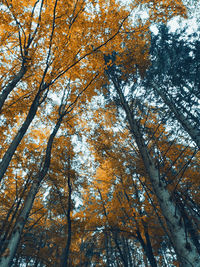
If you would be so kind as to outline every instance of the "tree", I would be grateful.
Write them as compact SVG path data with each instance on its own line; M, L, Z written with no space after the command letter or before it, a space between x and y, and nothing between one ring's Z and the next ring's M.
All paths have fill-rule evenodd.
M89 13L88 15L84 13L87 6L93 3L83 1L73 4L63 3L56 0L52 5L51 1L44 6L42 0L39 14L37 19L38 23L34 30L30 33L34 18L34 14L38 1L30 3L33 5L32 12L28 11L28 17L22 10L15 14L15 9L17 11L19 2L14 2L15 8L14 10L13 3L9 3L5 0L5 6L6 12L5 16L14 17L15 29L17 32L17 47L22 58L23 65L24 54L23 50L26 50L33 45L32 41L36 38L37 42L32 48L28 59L35 68L30 69L28 78L22 88L28 88L28 90L22 89L23 93L20 93L20 99L18 99L18 92L15 92L15 98L14 102L21 100L26 96L30 94L32 99L28 104L28 108L23 110L27 115L24 121L5 152L0 163L0 179L1 181L18 146L36 115L38 109L46 99L48 94L55 94L62 85L63 87L68 79L72 79L80 83L85 83L85 76L92 72L83 66L86 65L87 59L90 55L94 54L93 60L91 60L91 66L95 64L98 56L95 52L106 44L117 35L128 15L128 13L124 11L116 13L116 20L112 27L112 33L105 35L100 21L97 25L92 25L89 17L94 15ZM95 26L96 30L100 26L99 33L102 37L102 41L95 39L93 43L93 27ZM100 14L102 19L107 16L107 10L101 10ZM93 71L101 71L102 66L100 62ZM3 94L7 95L7 90L3 88ZM83 88L75 86L75 90ZM65 9L70 11L63 14ZM69 72L72 67L74 72ZM21 11L24 16L21 19ZM80 25L83 26L80 33ZM26 48L26 42L28 42L28 48ZM38 39L34 36L39 34ZM81 62L85 59L85 64ZM18 85L10 81L8 88L10 83ZM14 56L16 49L13 50ZM39 27L42 32L38 31ZM35 49L35 45L39 50ZM60 59L62 56L62 62ZM42 37L47 36L47 38Z
M10 69L10 77L5 78L3 72L2 79L2 86L1 105L5 125L4 132L12 125L18 124L17 130L11 130L8 137L3 140L7 144L4 149L0 166L1 171L0 178L2 180L6 171L10 164L12 159L22 140L29 129L33 120L40 117L42 113L38 116L38 110L41 106L40 112L47 112L52 97L60 92L60 87L65 87L61 100L61 104L58 109L59 117L56 118L53 107L52 112L55 125L47 143L46 154L41 160L41 165L37 171L33 173L34 178L32 184L24 201L24 205L20 211L19 218L15 218L15 225L8 242L3 248L2 266L8 266L13 258L19 242L21 234L31 209L38 190L48 171L50 164L51 152L53 141L59 129L64 116L73 110L74 106L79 98L101 71L101 64L96 65L95 69L89 70L86 66L89 59L92 66L99 56L95 53L117 35L123 23L127 19L128 12L121 10L116 13L116 19L110 28L112 31L106 34L102 25L101 20L106 18L107 14L107 10L105 9L98 13L99 19L97 23L89 18L96 16L91 12L84 11L90 6L95 9L96 3L81 1L66 3L57 0L53 2L35 1L26 3L27 7L23 8L24 2L2 1L3 8L1 11L4 17L3 24L7 22L12 25L9 29L10 34L2 34L2 45L7 42L8 46L2 48L2 64L12 66ZM103 39L93 39L93 27L97 28L99 24L99 34ZM10 111L18 105L17 113L25 115L10 118ZM3 57L3 53L8 49L12 52L12 56ZM22 101L27 98L29 100L22 106ZM94 53L93 60L88 58ZM73 80L73 84L69 87L70 80ZM7 99L7 108L4 100ZM115 4L112 8L118 8ZM92 96L88 92L88 98ZM12 168L12 172L15 172L15 168ZM4 235L4 243L7 242ZM28 145L24 150L29 149ZM92 74L97 71L97 75ZM13 41L16 45L12 46ZM59 59L62 55L62 61ZM112 22L108 21L108 25ZM73 72L69 70L73 68ZM5 66L3 70L5 73ZM50 98L47 96L51 94ZM88 76L89 80L85 77Z
M112 82L118 97L118 103L124 111L126 115L126 119L136 143L142 159L145 168L148 175L154 192L158 200L162 213L165 218L168 229L170 233L170 237L172 240L173 245L179 259L183 266L187 266L194 265L198 264L198 260L199 256L195 245L191 237L185 235L185 227L179 224L182 218L181 211L174 200L170 192L166 186L166 183L161 172L158 164L159 160L155 158L155 154L151 155L152 148L149 150L147 143L145 139L145 133L140 130L142 130L141 123L142 116L138 118L138 114L135 113L137 109L137 103L131 107L124 94L124 90L126 83L120 78L119 74L115 74L115 66L109 68L107 73ZM134 99L130 102L134 103Z
M131 266L149 262L153 266L180 262L181 266L198 265L197 255L200 249L198 238L198 193L196 189L199 185L196 177L199 160L196 147L186 142L186 137L178 132L167 130L170 122L176 122L174 116L169 117L162 115L169 105L163 99L160 103L155 90L149 89L147 68L154 76L154 58L149 57L149 49L152 41L149 28L152 23L164 23L170 18L176 15L185 16L186 10L182 2L152 1L136 1L130 5L128 10L115 0L105 1L78 0L74 1L14 1L2 0L0 13L2 18L0 38L0 53L1 85L0 108L1 115L0 132L1 136L0 149L1 211L0 261L2 266L26 265L41 266ZM181 69L187 79L180 80L184 87L176 91L179 99L175 109L189 119L194 129L197 112L193 113L198 97L197 89L191 90L194 95L192 107L189 111L185 109L182 100L185 95L185 86L194 82L194 75ZM171 84L177 85L168 68L166 72L161 65L159 75L170 78ZM145 11L148 16L135 18L134 24L131 16L135 12ZM97 111L95 99L103 100L105 105ZM80 144L88 149L83 155L79 154ZM82 205L77 206L77 197L82 198ZM81 126L85 127L87 131L82 131ZM87 153L92 157L86 160ZM183 62L189 60L183 56Z
M199 84L200 84L198 75L199 65L199 41L195 38L196 32L186 37L195 41L184 41L186 33L186 28L179 33L170 34L167 27L161 24L159 34L156 36L152 36L151 49L152 64L150 68L148 69L145 81L147 88L153 89L155 95L160 97L174 117L181 125L183 129L187 132L194 142L200 149L199 130L200 132L198 102L200 97L199 92Z

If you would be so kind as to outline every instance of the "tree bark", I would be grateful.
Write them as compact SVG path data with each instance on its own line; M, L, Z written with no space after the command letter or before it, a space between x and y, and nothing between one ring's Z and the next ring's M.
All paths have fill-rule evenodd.
M16 150L18 146L23 138L31 123L32 122L41 103L40 104L41 92L43 92L39 89L34 99L30 108L27 116L24 122L19 130L15 136L12 142L5 153L0 164L0 181L2 180L5 173ZM41 89L44 90L45 88Z
M34 200L39 189L41 183L45 177L48 171L50 164L53 141L60 127L63 117L64 116L60 116L49 138L47 145L44 164L43 165L37 176L34 180L30 190L26 199L24 203L24 206L17 221L16 222L14 229L11 235L4 253L0 259L0 266L3 267L7 267L11 266L14 257L20 240L21 235L30 212L34 202Z
M99 195L101 200L104 214L107 220L109 226L110 226L113 239L120 256L120 257L122 261L124 266L127 267L128 267L128 264L127 259L122 250L118 241L118 237L117 233L113 227L114 226L110 225L108 218L106 209L105 207L103 198L101 192L99 188L97 188L98 190Z
M137 238L141 245L148 260L151 266L152 267L157 267L157 265L153 252L149 236L148 231L148 229L145 229L145 232L146 244L142 237L140 233L139 228L136 232L137 234Z
M2 108L8 96L15 87L20 80L22 79L25 74L27 70L27 69L24 64L25 63L23 63L20 70L19 71L7 85L3 90L0 96L0 114L2 109Z
M157 85L152 85L154 90L162 98L163 102L167 105L170 110L175 116L176 119L181 125L198 147L200 150L200 129L197 127L193 126L187 118L188 117L185 117L183 113L181 113L175 105L173 101L167 97L167 96L163 91L162 93L162 89L160 90L155 86Z
M70 249L71 241L71 219L70 215L71 209L71 200L72 188L70 178L70 172L71 166L70 161L70 157L68 154L68 201L67 218L67 233L68 233L66 246L65 247L63 251L62 258L61 267L67 267L68 265L68 261Z
M148 175L153 188L155 194L158 200L162 213L165 218L167 226L171 235L171 238L173 242L174 248L178 258L180 259L182 267L195 267L200 266L200 258L196 248L190 236L187 236L184 225L182 222L182 217L180 211L173 201L172 197L165 184L160 178L159 170L150 155L147 147L145 143L137 121L134 117L124 96L121 90L118 80L114 78L109 75L114 85L116 91L120 99L121 104L126 114L132 135L133 135L136 142L142 158L146 171Z
M19 199L14 202L10 210L9 210L5 220L1 228L1 232L3 233L0 238L0 255L3 253L1 253L4 249L4 243L7 238L9 239L9 234L12 230L14 219L16 219L18 212L24 196L26 190L30 183L30 178L29 176L25 184L22 192ZM9 221L9 218L12 213L12 215Z

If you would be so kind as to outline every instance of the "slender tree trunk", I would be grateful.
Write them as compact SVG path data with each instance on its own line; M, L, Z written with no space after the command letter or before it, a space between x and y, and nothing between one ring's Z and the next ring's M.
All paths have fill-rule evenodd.
M179 195L177 195L176 198L177 204L180 208L180 209L183 219L185 227L188 231L189 232L199 254L200 256L200 236L197 227L195 227L194 222L190 220L188 215L185 210L186 208L182 202L181 200Z
M133 258L132 258L130 246L128 241L130 240L128 239L125 240L127 250L127 254L129 259L129 266L133 266L134 265L133 262Z
M112 225L110 225L111 229L111 231L113 238L115 244L118 251L120 255L120 257L125 267L128 267L128 264L127 259L123 253L120 247L118 240L117 231L116 233L115 229L113 229ZM104 203L104 201L100 190L98 187L98 190L102 204L105 217L106 217L108 223L109 225L109 222L106 209Z
M41 20L41 12L43 7L44 1L45 0L42 0L41 4L40 9L37 9L33 8L32 12L32 20L30 23L30 29L33 22L34 12L34 10L37 10L37 13L39 10L38 22L37 20L37 25L33 32L30 32L28 36L27 35L27 39L25 37L25 43L22 45L21 43L20 36L20 29L19 32L19 43L21 51L22 60L21 67L18 73L14 75L14 76L10 82L6 85L2 92L0 96L0 114L2 109L2 108L8 96L16 86L19 81L23 78L27 71L27 62L29 49L31 46L37 34L39 26L39 24ZM25 44L26 43L26 39L27 40L27 44Z
M136 232L137 234L137 238L141 245L148 260L151 266L152 267L157 267L157 264L155 258L153 254L153 252L151 244L147 231L145 231L146 243L145 242L142 237L140 233L139 228Z
M14 219L16 219L16 216L19 210L21 202L22 202L25 192L26 191L28 186L30 183L30 177L29 177L26 182L23 189L19 199L18 200L14 202L12 206L8 212L8 213L5 220L2 225L1 230L0 232L2 233L0 239L0 255L4 248L4 243L7 238L9 238L9 233L10 233L13 226ZM12 215L10 219L10 217L11 213ZM15 209L14 207L15 205Z
M16 252L24 226L26 222L31 209L36 195L38 191L39 187L39 180L38 182L34 182L25 201L23 209L15 225L14 229L12 233L6 249L4 252L4 253L0 259L0 266L3 267L8 267L10 266Z
M120 98L120 101L126 114L129 125L143 160L144 165L148 175L153 188L154 192L157 197L162 213L165 218L171 237L177 255L181 262L181 267L195 267L200 266L200 258L196 248L190 236L187 236L184 225L182 222L182 218L181 213L178 208L173 201L172 197L165 184L160 178L159 170L155 164L149 153L144 141L142 133L140 132L140 128L137 121L135 120L127 102L121 90L120 86L118 82L115 78L111 77L116 90Z
M68 154L68 201L67 218L67 235L67 242L65 247L63 251L62 257L61 267L67 267L68 265L68 261L70 249L71 241L71 219L70 215L71 209L71 200L72 188L70 178L70 172L71 166L70 161L70 157Z
M34 202L35 197L39 189L40 185L47 173L50 165L51 156L51 152L53 143L53 141L60 127L63 117L64 116L60 116L49 138L47 145L45 159L42 169L39 172L37 176L34 180L30 190L26 199L24 203L24 206L17 221L16 221L14 229L12 233L8 242L6 250L5 250L3 255L0 259L0 266L3 267L7 267L11 266L14 257L20 240L21 235L30 212Z
M40 238L37 250L36 257L34 265L34 267L38 267L38 265L40 262L40 258L39 258L41 246L43 242L43 239L44 237L42 233L40 236Z
M117 232L112 231L113 238L117 249L120 255L121 260L122 260L124 267L128 267L128 261L126 255L125 256L122 250L118 241L118 237Z
M110 267L111 266L110 262L109 249L109 244L108 235L108 231L106 227L104 231L105 244L106 256L107 262L107 266Z
M144 221L143 223L144 229L146 241L146 252L148 256L148 259L152 267L157 267L157 265L156 260L154 256L152 247L150 238L148 230L148 226Z
M35 116L39 106L40 106L41 90L39 90L36 95L29 110L28 114L24 122L14 138L12 142L5 153L2 160L0 164L0 181L1 181L6 171L15 152L17 148L25 134L29 127Z
M2 108L4 104L4 103L6 100L11 91L14 89L18 82L22 79L25 74L27 70L27 69L24 64L25 63L23 63L20 70L19 71L8 84L3 90L0 96L0 114L2 109Z
M177 120L182 126L196 144L200 150L200 129L197 127L192 125L189 120L185 117L183 113L181 113L175 105L173 101L167 97L167 95L156 87L156 85L154 85L153 88L159 95L167 106L168 106L170 110L175 116ZM200 127L200 122L199 125Z
M142 222L144 229L146 241L146 244L140 233L139 227L137 222L137 229L136 233L137 233L138 240L140 243L144 251L144 252L152 267L157 267L157 264L154 256L152 247L150 239L148 232L148 226L144 221ZM121 181L123 188L124 193L128 202L130 206L131 209L133 207L130 204L130 200L128 194L126 193L126 189L123 183L122 178ZM134 184L135 189L137 193L136 193L138 201L139 201L138 192L137 192L138 190L136 186ZM127 216L129 217L128 214Z

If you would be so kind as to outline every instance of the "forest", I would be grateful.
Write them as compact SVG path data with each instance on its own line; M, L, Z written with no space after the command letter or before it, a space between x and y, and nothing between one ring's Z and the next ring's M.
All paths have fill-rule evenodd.
M168 267L200 267L200 81L200 0L133 0L129 1L111 0L0 0L0 226L0 267Z

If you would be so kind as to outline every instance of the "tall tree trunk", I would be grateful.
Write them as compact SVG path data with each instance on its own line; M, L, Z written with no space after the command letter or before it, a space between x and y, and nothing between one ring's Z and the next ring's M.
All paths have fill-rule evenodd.
M25 134L34 118L39 107L41 103L40 100L41 96L41 92L46 88L42 88L42 89L43 90L39 89L34 99L30 108L27 116L24 122L19 130L15 136L12 142L5 153L0 164L0 181L1 181L6 171L15 152L17 148Z
M150 240L148 233L148 231L146 228L145 232L146 244L142 237L140 233L140 232L139 228L136 232L137 234L137 238L140 243L147 258L151 266L152 267L157 267L157 265L153 252Z
M2 108L8 96L15 87L20 80L22 79L25 74L27 70L26 66L25 68L25 63L24 61L21 67L21 68L17 74L15 74L11 81L7 84L3 90L0 96L0 114L2 109Z
M11 266L14 257L20 240L21 235L30 212L34 202L35 197L39 189L40 185L47 173L50 165L51 156L51 152L53 143L53 141L60 127L63 117L64 116L60 116L49 138L47 145L44 163L41 169L38 174L35 178L32 185L27 197L24 203L24 206L17 221L16 221L14 229L11 235L4 253L0 259L0 266L3 267L7 267Z
M3 233L0 238L0 256L1 254L1 253L4 249L4 243L7 238L9 238L9 233L13 230L11 230L14 224L15 223L13 223L16 218L25 193L30 183L30 177L29 177L26 182L25 184L22 192L19 199L13 203L13 204L11 208L8 212L5 220L2 225L1 230ZM12 215L10 219L10 217L11 213Z
M187 235L184 224L182 222L182 216L180 211L174 202L173 203L172 197L165 184L160 178L160 174L159 170L151 157L142 135L140 128L136 119L135 119L123 94L118 80L113 77L109 75L113 82L116 91L120 99L121 104L126 114L132 135L133 135L136 142L142 158L146 170L148 175L155 194L158 200L162 213L165 218L167 226L171 235L171 240L172 238L174 248L178 258L180 259L182 267L192 267L200 266L200 258L196 248L191 237Z
M115 229L114 230L112 225L110 225L109 220L107 214L106 207L105 207L103 198L101 192L99 188L97 188L102 204L103 208L103 211L106 218L109 226L110 226L113 239L116 247L119 253L121 259L125 267L128 267L128 264L127 259L124 254L122 250L118 241L119 240L118 237L117 233Z
M14 76L10 82L6 85L2 92L0 96L0 114L2 109L2 108L6 99L8 96L12 91L20 80L23 78L27 71L27 65L29 49L31 46L37 34L39 26L41 19L41 14L44 2L44 0L42 0L41 3L40 8L35 8L36 6L33 7L32 12L32 21L30 21L30 29L33 27L31 27L33 22L36 23L33 19L34 15L34 13L37 9L38 15L39 13L37 24L34 30L28 34L27 39L25 36L24 44L21 43L21 38L20 29L18 33L19 35L19 44L21 51L21 61L22 59L21 67L18 73L14 75ZM6 2L7 7L8 7L8 3ZM17 21L16 26L18 23Z
M154 256L152 247L150 239L148 232L148 225L143 220L142 222L145 234L146 242L146 244L140 233L139 225L138 224L136 220L137 226L137 232L136 230L138 240L140 243L146 256L150 263L152 267L157 267L157 264ZM126 189L123 183L122 179L121 178L121 182L123 186L123 190L130 207L131 208L132 208L128 194L126 193ZM136 186L134 186L137 193L136 192L137 198L137 200L140 201L138 195L138 190ZM127 216L129 217L128 214Z
M156 93L162 98L163 102L167 105L170 110L175 116L176 120L180 123L183 128L189 135L196 144L200 150L200 128L197 127L197 126L192 125L188 119L175 105L172 99L168 99L170 98L162 91L162 89L159 90L156 86L157 85L152 85L153 88ZM199 122L199 127L200 127L200 123Z
M61 267L67 267L68 265L68 261L70 249L71 241L71 219L70 215L71 209L71 200L72 188L70 178L70 170L71 168L70 157L68 154L68 201L67 218L67 242L65 247L63 251L61 265Z
M121 259L123 263L124 267L128 267L128 260L126 256L124 254L122 250L118 241L119 241L119 240L118 236L117 231L113 231L112 229L112 234L114 241L114 242L119 253Z
M106 254L107 266L110 267L111 266L110 261L109 245L109 238L107 226L104 231L104 235L105 245Z
M157 265L156 260L154 256L152 247L150 238L148 230L148 226L144 221L143 223L145 236L146 242L146 252L148 256L147 256L150 263L152 267L157 267Z
M43 232L40 236L39 244L37 245L38 247L37 248L36 257L34 265L34 267L38 267L39 263L40 265L40 260L39 255L40 257L40 251L42 246L43 240L44 239Z
M14 229L8 242L7 247L2 256L0 259L0 266L3 267L7 267L11 266L12 261L15 255L20 239L24 226L26 222L31 209L36 195L38 191L40 184L38 180L37 182L34 182L25 201L23 209L15 225Z
M191 221L186 211L187 208L181 200L181 197L178 193L176 196L176 202L180 209L183 219L185 227L190 234L196 248L199 254L200 254L200 236L198 230L193 221Z

